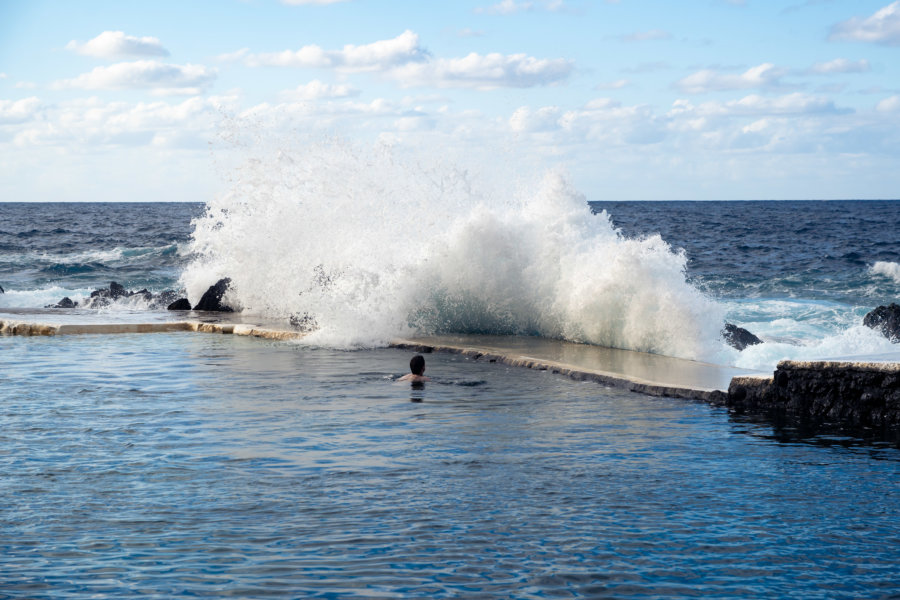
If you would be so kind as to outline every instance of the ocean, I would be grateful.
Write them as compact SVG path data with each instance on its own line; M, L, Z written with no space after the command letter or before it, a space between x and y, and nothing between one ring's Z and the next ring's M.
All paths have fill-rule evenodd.
M876 438L804 427L681 399L655 398L561 376L439 353L426 355L430 382L419 388L395 381L406 369L410 353L384 346L390 338L411 333L495 333L554 337L769 371L780 358L876 357L900 361L899 347L861 324L866 311L900 297L900 202L589 202L556 176L507 196L473 191L465 177L389 177L396 165L380 164L369 181L323 173L293 180L247 172L231 193L206 203L0 204L0 311L35 312L66 297L80 303L113 280L131 290L178 291L196 302L205 287L228 275L235 285L225 299L248 314L278 319L305 315L317 328L301 343L193 333L0 337L0 598L265 598L898 598L900 533L900 448ZM102 308L55 309L96 319L138 318L155 311L138 295ZM725 321L747 328L765 341L740 353L721 341Z
M407 332L539 335L770 371L780 359L869 357L900 361L900 350L881 335L861 325L866 312L900 298L900 201L688 202L576 202L557 192L558 196L491 207L479 203L452 217L443 206L423 227L370 204L359 207L359 214L337 218L338 208L329 205L308 211L302 203L253 206L245 203L177 204L170 203L0 204L0 308L42 308L66 297L83 302L92 291L116 281L130 290L179 291L196 303L203 291L220 277L231 277L237 288L233 300L248 313L286 319L293 315L313 315L321 329L313 339L317 345L341 348L378 347ZM719 334L724 321L749 329L766 343L737 352L723 344ZM141 298L129 298L104 310L142 310ZM339 231L328 228L333 219L343 222Z

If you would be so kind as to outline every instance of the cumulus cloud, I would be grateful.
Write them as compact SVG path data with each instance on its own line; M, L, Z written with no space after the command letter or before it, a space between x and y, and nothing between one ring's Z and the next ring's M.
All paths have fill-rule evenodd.
M854 17L833 26L828 40L839 40L869 42L891 45L900 45L900 0L898 0L882 8L867 18Z
M244 59L249 66L273 66L319 68L331 68L348 71L373 71L386 69L401 64L425 60L428 56L427 51L419 45L418 35L411 31L407 30L395 38L377 41L366 45L346 45L342 50L326 50L316 45L305 46L296 51L288 50L272 53L247 54Z
M89 90L110 89L126 90L131 89L144 89L158 95L196 95L202 93L213 83L217 75L215 71L201 65L177 65L145 60L119 63L103 67L98 67L75 78L56 82L53 87L57 89L85 89Z
M361 91L348 85L342 84L337 85L324 83L318 80L313 80L306 84L302 84L293 90L286 91L281 94L285 100L302 101L310 101L326 99L345 98L359 95Z
M508 122L510 129L515 132L526 132L546 131L558 128L558 124L561 114L559 107L552 106L548 107L544 107L534 110L527 106L523 106L516 110L509 119Z
M49 145L58 146L75 145L81 148L88 147L154 146L158 147L203 149L215 133L215 125L223 107L233 107L235 99L226 97L214 98L194 97L175 104L162 101L147 103L106 102L97 98L80 99L51 106L30 109L41 111L42 118L29 121L19 127L12 141L19 146Z
M0 100L0 124L17 124L26 122L35 118L41 106L40 100L36 96L15 101L9 100Z
M391 70L385 75L407 86L433 85L444 88L454 87L480 89L493 89L503 87L523 88L553 84L565 79L571 73L573 66L571 61L563 59L539 59L522 54L506 55L495 53L484 55L472 53L462 58L429 60L421 63L411 63Z
M884 99L879 102L876 106L876 110L880 112L900 112L900 96L895 95Z
M502 87L516 87L520 88L552 84L568 77L573 67L572 61L562 59L540 59L522 54L505 55L497 53L482 55L474 53L458 58L435 58L420 44L417 33L406 31L398 37L361 46L347 45L341 50L326 50L314 45L306 46L296 51L262 54L248 54L243 57L248 66L276 66L318 68L330 68L345 72L381 72L386 78L397 81L407 87L430 85L446 88L456 87L479 89L490 89Z
M870 65L868 61L864 59L853 61L843 58L839 58L829 61L816 63L811 67L810 72L817 74L854 73L868 72L870 69Z
M762 88L776 88L782 86L780 79L788 72L784 69L779 68L770 63L765 63L752 67L739 75L721 73L712 69L705 69L694 73L676 82L676 87L685 93L694 94L701 94L716 91L723 91Z
M67 44L66 49L84 55L102 58L118 58L138 56L168 56L169 52L162 45L159 39L152 37L140 37L130 36L121 31L105 31L88 42L82 43L72 40Z
M8 77L6 73L2 72L0 72L0 80L5 79Z
M695 105L686 100L677 100L669 112L669 116L690 114L696 117L733 117L737 116L794 115L805 115L829 113L834 114L845 114L851 111L837 107L832 100L824 97L805 94L799 92L775 97L764 97L756 94L752 94L739 99L725 102L712 101Z

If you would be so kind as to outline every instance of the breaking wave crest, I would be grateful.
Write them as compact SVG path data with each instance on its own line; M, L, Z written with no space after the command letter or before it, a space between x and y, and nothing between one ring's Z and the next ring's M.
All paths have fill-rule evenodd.
M880 261L876 261L869 270L874 274L882 275L892 279L896 282L900 284L900 264L894 262Z
M497 191L460 168L403 160L388 147L362 149L332 140L246 162L229 193L209 203L204 214L195 220L191 250L196 257L181 277L192 302L218 277L231 277L232 290L226 299L247 313L289 319L313 330L309 343L341 347L375 346L409 333L475 333L530 334L697 359L710 358L723 348L718 340L724 310L685 281L686 257L657 236L629 240L613 227L606 213L592 215L584 197L558 172L547 172L532 184L523 183Z

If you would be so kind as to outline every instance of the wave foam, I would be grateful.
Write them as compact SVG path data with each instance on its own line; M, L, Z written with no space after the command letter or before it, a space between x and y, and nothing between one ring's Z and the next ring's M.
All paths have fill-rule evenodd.
M274 153L271 158L247 162L231 192L209 203L205 214L195 220L191 250L196 257L183 273L181 282L194 302L218 277L232 277L233 290L227 299L249 313L281 318L302 314L315 320L318 327L309 343L342 347L381 345L395 337L415 332L524 333L698 359L721 351L722 308L685 282L686 255L672 250L659 236L629 240L613 227L606 213L592 215L584 197L572 188L562 174L551 171L533 185L496 192L461 169L403 160L383 146L367 151L332 142Z
M888 277L892 279L897 283L900 284L900 264L893 262L881 261L877 261L870 268L871 273Z

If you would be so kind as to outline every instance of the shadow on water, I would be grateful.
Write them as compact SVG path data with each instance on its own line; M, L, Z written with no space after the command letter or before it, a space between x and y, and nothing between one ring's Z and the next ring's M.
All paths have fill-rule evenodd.
M838 448L864 450L900 449L900 427L855 427L772 412L740 412L732 410L729 416L731 422L736 425L736 432L774 441L783 444L802 444L828 448ZM874 458L881 457L875 452Z
M480 387L486 385L487 381L483 379L459 379L437 378L431 378L428 384L433 390L436 387L454 387L471 388ZM420 403L426 400L426 384L423 382L410 382L410 388L411 392L410 401Z

